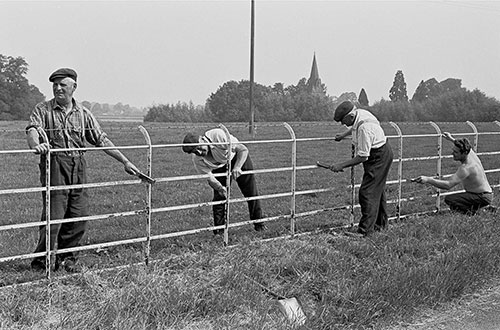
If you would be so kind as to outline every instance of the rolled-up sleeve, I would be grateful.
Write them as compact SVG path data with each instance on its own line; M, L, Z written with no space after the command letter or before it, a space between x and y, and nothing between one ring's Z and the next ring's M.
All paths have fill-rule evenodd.
M85 139L91 144L95 146L100 147L105 145L106 141L109 141L107 134L103 131L100 125L97 120L91 112L84 108L85 118Z
M373 143L374 137L372 132L364 127L366 125L362 125L364 126L359 127L358 131L357 148L357 155L363 157L369 157L371 149L373 145Z
M38 129L36 130L45 128L45 114L47 110L44 102L43 102L36 105L29 118L29 121L27 126L26 127L26 133L29 129L33 128Z

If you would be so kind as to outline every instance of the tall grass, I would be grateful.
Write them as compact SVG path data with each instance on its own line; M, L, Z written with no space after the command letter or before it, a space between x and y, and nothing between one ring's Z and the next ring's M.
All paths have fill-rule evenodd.
M365 239L353 239L334 232L326 232L289 239L260 242L248 242L229 248L223 248L214 243L168 256L148 268L137 266L106 272L87 272L68 278L60 278L49 288L45 285L20 286L12 289L6 287L1 291L0 310L0 323L3 329L288 329L291 324L277 311L276 299L263 292L255 281L286 297L297 297L308 318L303 329L382 329L390 324L411 320L415 311L422 307L431 307L474 290L499 273L500 257L500 225L493 214L483 214L470 217L450 213L417 218L391 225L389 229Z

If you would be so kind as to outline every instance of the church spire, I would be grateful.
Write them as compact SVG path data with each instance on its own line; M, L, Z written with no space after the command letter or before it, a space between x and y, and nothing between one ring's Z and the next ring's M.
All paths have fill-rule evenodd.
M307 85L309 89L312 93L322 92L321 81L319 77L319 73L316 60L315 53L313 55L313 61L310 76L307 82Z

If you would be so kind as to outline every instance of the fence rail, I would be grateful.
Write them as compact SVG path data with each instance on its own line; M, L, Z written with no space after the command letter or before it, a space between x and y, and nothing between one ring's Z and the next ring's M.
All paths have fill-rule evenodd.
M297 197L303 195L331 192L337 188L321 188L298 190L296 184L297 172L318 169L316 164L297 166L297 143L302 142L333 141L335 137L297 138L294 129L287 122L280 125L288 131L289 138L281 139L240 141L244 144L291 144L291 152L288 166L262 169L243 172L256 174L290 172L290 190L288 191L247 198L231 198L231 185L228 185L228 198L224 201L215 201L153 208L152 197L152 186L148 185L146 192L146 206L130 211L118 212L66 219L50 219L50 209L51 205L50 192L65 189L89 188L137 185L142 181L137 179L92 183L67 186L50 186L50 154L67 151L72 151L77 149L50 149L46 165L47 173L45 187L37 187L0 190L0 195L11 195L38 192L45 192L45 205L47 209L45 221L12 224L0 226L0 232L18 229L24 229L46 225L46 252L23 254L0 258L0 263L42 256L46 256L46 277L51 280L50 261L56 254L106 248L125 244L144 243L144 262L146 266L150 261L151 241L164 239L219 229L224 229L224 244L228 245L230 229L257 222L271 222L280 219L289 219L290 223L289 235L294 236L296 232L296 218L314 215L327 211L350 210L350 225L354 224L354 209L360 207L355 202L355 190L361 185L355 183L355 169L351 167L350 184L347 188L351 195L350 205L341 205L333 207L325 207L300 213L296 210ZM144 216L146 221L145 235L141 237L50 251L50 231L51 225L70 222L104 220L116 217L134 216L135 215ZM397 179L386 182L388 186L397 185L397 198L387 202L396 205L396 214L389 219L398 220L411 214L402 214L402 202L416 199L419 196L403 197L402 184L408 182L408 178L403 178L403 164L410 162L431 160L436 161L436 177L448 177L442 173L442 160L451 157L442 155L442 134L440 126L433 122L427 123L434 129L434 133L404 135L397 123L389 122L390 126L396 131L396 135L388 135L389 139L397 141L397 153L393 162L397 167ZM226 212L226 224L219 226L211 226L162 234L152 234L151 221L154 214L225 204ZM230 223L230 205L258 199L264 199L289 198L289 213L261 219ZM424 137L436 138L437 146L435 155L415 157L403 157L403 141L410 139L417 139ZM86 148L86 150L127 149L145 149L147 153L147 174L151 176L153 150L163 148L174 148L183 146L183 144L152 144L148 130L143 126L137 126L144 138L145 144L130 146L117 146L113 148ZM475 125L470 122L466 122L472 131L457 134L473 137L473 146L477 151L479 137L483 135L500 135L497 131L478 132ZM156 178L156 184L179 181L206 179L208 175L177 176ZM437 190L430 195L435 199L435 211L440 210L440 197L454 192L442 192ZM0 150L0 154L12 154L33 153L33 150ZM228 171L215 176L226 176L226 180L230 183L231 163L227 158ZM492 156L500 154L500 150L476 153L480 156ZM487 174L499 172L500 168L486 169ZM225 132L230 142L228 129L222 124L218 125ZM500 184L491 184L496 189ZM499 122L494 123L500 127Z

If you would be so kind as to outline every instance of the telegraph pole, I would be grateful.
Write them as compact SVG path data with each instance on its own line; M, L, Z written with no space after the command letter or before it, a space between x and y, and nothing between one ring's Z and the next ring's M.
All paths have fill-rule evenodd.
M255 138L254 119L253 96L254 74L254 25L255 21L254 17L255 15L254 4L254 0L251 0L251 24L250 57L250 76L249 99L250 117L249 128L249 133Z

